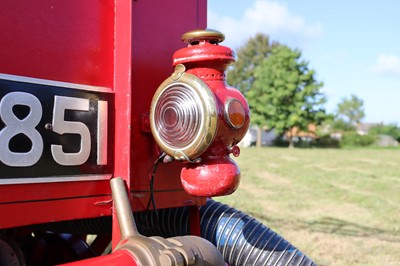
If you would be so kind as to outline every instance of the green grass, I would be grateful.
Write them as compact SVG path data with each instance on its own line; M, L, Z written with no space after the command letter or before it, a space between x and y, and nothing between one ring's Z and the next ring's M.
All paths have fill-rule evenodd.
M242 150L240 157L235 158L242 172L241 185L233 195L216 199L248 213L276 231L321 265L400 265L400 149L296 149L274 148L248 148Z

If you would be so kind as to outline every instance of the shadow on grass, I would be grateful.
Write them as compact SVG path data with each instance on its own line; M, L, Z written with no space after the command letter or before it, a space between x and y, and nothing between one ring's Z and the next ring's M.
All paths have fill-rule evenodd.
M284 219L280 219L272 218L259 214L251 213L250 215L265 222L265 225L271 227L271 229L280 228L280 230L284 230L285 227L296 230L306 230L312 232L318 232L335 235L356 237L375 238L383 241L394 242L400 242L400 232L380 229L380 228L369 227L358 224L335 218L331 217L322 217L321 219L312 221L302 221L304 220L291 221Z
M311 231L316 231L325 233L334 234L345 236L365 237L369 238L373 237L382 240L392 242L400 242L400 233L398 232L380 229L380 228L369 227L354 223L335 218L329 217L324 217L316 221L310 222L308 224Z

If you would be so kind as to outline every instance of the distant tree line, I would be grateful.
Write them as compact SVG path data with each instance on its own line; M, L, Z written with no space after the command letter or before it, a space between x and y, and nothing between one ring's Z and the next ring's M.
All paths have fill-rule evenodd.
M257 146L261 146L261 136L263 130L273 130L278 134L286 136L284 144L290 147L294 146L293 136L287 133L295 129L299 131L308 131L310 123L319 127L318 139L306 144L331 147L338 146L364 146L375 145L378 136L386 135L400 141L400 128L395 124L386 125L382 124L375 125L369 129L368 135L357 132L357 128L365 116L364 104L363 100L354 95L343 99L338 103L337 110L332 114L328 114L325 109L326 97L321 90L323 82L316 80L316 71L308 67L309 63L301 58L301 52L297 49L293 49L277 42L272 42L267 35L259 33L247 41L237 52L238 62L229 70L227 75L228 83L241 91L245 96L249 104L251 112L251 122L258 126ZM335 134L341 138L331 138Z
M329 129L329 133L341 133L340 144L341 147L349 147L381 145L386 145L384 144L379 144L381 138L385 137L389 137L396 141L400 141L400 128L395 124L385 124L381 123L377 124L363 124L362 121L365 117L364 103L363 100L355 95L351 95L349 98L345 97L338 103L337 108L331 119L333 120L328 120L324 123Z

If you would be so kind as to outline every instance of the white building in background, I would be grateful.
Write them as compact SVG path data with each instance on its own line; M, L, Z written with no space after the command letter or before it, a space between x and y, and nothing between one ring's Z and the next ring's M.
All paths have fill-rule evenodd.
M359 135L367 135L371 129L371 128L381 125L377 123L358 123L356 126L356 130Z
M254 125L251 125L248 131L242 140L238 145L240 147L247 147L254 146L256 145L257 137L258 127ZM275 140L276 136L273 130L269 131L262 130L262 146L268 146L272 145L274 140Z

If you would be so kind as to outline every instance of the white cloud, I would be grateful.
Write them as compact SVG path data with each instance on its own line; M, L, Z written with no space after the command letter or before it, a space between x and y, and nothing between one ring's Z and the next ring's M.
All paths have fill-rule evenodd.
M380 54L377 59L377 60L376 64L372 66L372 70L377 73L384 74L399 75L400 77L400 57L395 55L384 54Z
M307 44L309 40L322 34L323 28L321 24L308 24L302 16L291 13L287 6L281 3L269 0L256 0L253 5L244 11L243 16L237 18L225 16L220 16L211 11L208 14L208 24L210 28L214 28L223 32L226 36L227 40L225 44L235 47L241 45L250 37L255 35L256 33L261 32L268 34L272 40L276 40L291 46L296 46L301 48Z

